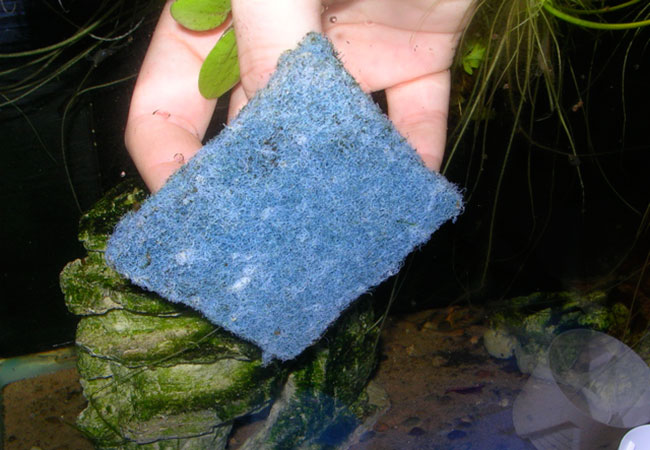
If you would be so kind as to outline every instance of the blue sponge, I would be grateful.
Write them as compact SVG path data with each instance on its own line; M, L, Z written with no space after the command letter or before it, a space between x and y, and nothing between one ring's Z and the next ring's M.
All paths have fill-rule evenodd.
M162 189L121 220L108 243L106 257L109 264L136 284L169 299L199 310L212 322L262 347L265 364L273 358L291 359L316 340L353 300L398 271L407 254L427 240L444 221L455 217L462 209L460 192L444 178L428 170L411 147L341 65L326 37L310 32L296 49L283 54L267 87L261 90L223 131L203 147L198 154L169 179Z

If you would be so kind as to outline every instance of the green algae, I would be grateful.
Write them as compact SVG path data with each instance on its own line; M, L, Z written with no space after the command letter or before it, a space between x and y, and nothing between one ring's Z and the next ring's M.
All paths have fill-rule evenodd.
M141 181L130 179L112 189L94 205L92 209L81 217L79 227L79 239L89 252L97 251L101 252L105 251L106 243L115 226L123 215L130 211L137 209L142 202L149 196Z
M168 366L187 361L198 363L210 363L220 359L230 358L248 360L260 359L260 352L256 347L234 337L229 333L215 327L205 320L198 319L195 315L187 314L171 317L161 317L135 314L127 311L115 310L100 316L91 316L80 322L77 331L77 345L89 353L117 361L124 365L131 367L154 364Z
M111 360L93 356L80 351L80 372L85 395L89 401L89 407L83 412L78 421L79 427L103 445L115 445L110 436L120 441L124 439L141 442L172 437L185 438L210 433L215 426L227 426L235 418L258 410L269 404L282 380L276 371L261 367L260 361L246 361L228 358L211 363L180 363L166 367L157 365L140 368L130 368Z
M61 274L60 281L61 288L65 295L66 306L73 313L81 316L103 314L114 309L124 309L136 313L164 315L177 315L182 310L154 294L146 292L130 283L105 264L102 253L91 253L88 257L74 261L66 265Z

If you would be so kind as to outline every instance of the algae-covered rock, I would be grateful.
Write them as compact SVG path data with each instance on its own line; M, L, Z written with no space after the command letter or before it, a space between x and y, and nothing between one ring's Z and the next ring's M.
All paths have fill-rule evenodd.
M79 239L88 252L103 252L106 247L106 243L116 224L125 213L138 208L148 195L146 189L140 180L129 179L114 188L95 204L93 208L81 217L79 227Z
M486 330L483 337L485 347L488 353L495 358L504 359L511 358L514 354L517 343L516 337L506 330L502 328L495 328L497 327Z
M78 426L102 448L127 448L135 444L146 444L171 440L184 443L181 448L213 448L224 443L235 418L257 411L270 403L284 380L285 373L282 369L261 367L260 351L251 344L235 338L229 333L212 325L198 314L175 305L166 305L162 315L153 314L166 302L149 294L133 292L130 299L138 313L122 308L85 316L79 323L77 332L78 364L84 394L89 401L89 406L79 417ZM78 285L66 269L64 273L65 287L73 286L74 298L68 298L68 306L82 298L86 313L104 310L101 306L113 302L111 298L122 295L122 290L112 291L109 284L102 284L103 296L96 295L97 286L85 277ZM91 255L81 265L100 266L104 261Z
M263 429L243 445L242 449L254 450L261 449L290 449L299 448L318 449L335 448L343 443L347 437L376 407L364 396L359 396L375 365L374 353L378 330L373 324L372 310L367 302L362 301L353 306L328 335L326 341L311 349L301 357L302 362L290 375L279 400L275 402Z
M235 419L261 411L273 404L263 429L246 444L250 448L332 448L344 441L347 435L376 408L364 390L376 362L376 345L378 330L374 325L372 305L367 301L359 301L333 326L322 340L295 361L263 367L259 349L205 320L199 313L137 288L106 265L103 256L106 240L121 215L138 205L146 196L144 190L133 183L126 183L113 190L82 218L80 237L89 253L88 257L69 263L61 274L61 285L69 309L82 317L77 330L78 367L85 396L89 403L78 419L78 425L99 448L188 449L223 449Z
M588 293L569 292L547 293L534 293L528 296L522 296L492 304L489 309L493 312L489 318L489 328L484 335L485 348L493 357L501 358L516 357L519 369L524 373L531 373L544 357L553 339L563 331L576 328L586 328L598 331L613 333L621 329L628 315L628 309L623 304L608 305L606 292L595 291Z
M226 358L210 364L178 364L167 367L154 366L137 369L128 368L114 362L97 358L81 352L79 357L82 376L82 388L91 405L80 416L78 423L82 429L94 437L100 434L103 446L116 444L110 441L111 433L117 442L124 440L140 443L145 443L168 438L189 438L212 433L216 427L230 427L234 418L254 412L268 405L277 389L278 376L272 369L261 367L260 361L250 362ZM89 368L95 369L96 377L86 377Z
M63 270L60 277L60 282L62 290L65 294L66 305L71 312L78 315L98 315L114 309L124 309L137 313L163 315L175 315L180 313L181 309L157 296L146 292L130 283L116 272L105 264L102 253L90 253L88 257L69 263Z
M90 354L119 362L127 367L139 367L152 364L168 366L182 362L191 361L195 363L209 363L226 358L251 361L260 358L260 352L255 346L236 338L229 333L215 327L195 314L188 312L171 317L137 314L122 310L114 310L100 316L89 316L80 322L77 331L76 344Z

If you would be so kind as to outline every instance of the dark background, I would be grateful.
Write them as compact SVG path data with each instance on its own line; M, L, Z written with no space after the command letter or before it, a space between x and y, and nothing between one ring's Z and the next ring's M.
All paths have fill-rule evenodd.
M650 200L648 177L650 142L648 31L642 31L632 41L629 34L571 30L571 39L565 39L565 62L571 61L573 72L564 75L577 82L564 83L563 102L580 156L577 160L566 156L569 146L543 99L532 114L536 140L553 150L533 146L519 133L504 166L505 147L513 118L504 99L497 99L485 142L490 151L463 216L454 224L445 224L427 245L408 258L401 273L375 290L378 305L384 304L395 286L399 287L393 307L396 313L463 302L483 303L488 300L545 290L609 286L639 274L649 248L646 217L645 232L636 236ZM0 358L49 349L73 342L76 318L66 311L57 276L66 263L85 255L76 237L78 219L105 191L125 178L137 175L125 151L122 138L133 79L75 96L79 88L108 83L137 73L161 2L154 3L147 18L130 32L130 40L106 41L66 71L19 102L0 107L1 164L0 171ZM51 11L62 8L57 1L4 1L0 14L0 54L50 45L73 34L77 29ZM470 192L478 174L467 170L478 166L475 146L468 138L446 175ZM63 2L72 23L83 23L103 2ZM86 50L97 41L90 37L68 48L60 60ZM505 165L504 179L498 199L494 227L490 226L498 177ZM0 58L0 71L14 68L29 59ZM220 105L210 133L217 132L226 112ZM24 69L3 78L23 79L32 69ZM487 247L491 245L490 266L484 270ZM585 106L573 113L572 109L582 97ZM112 33L111 27L97 30L98 35ZM568 36L567 26L559 30Z

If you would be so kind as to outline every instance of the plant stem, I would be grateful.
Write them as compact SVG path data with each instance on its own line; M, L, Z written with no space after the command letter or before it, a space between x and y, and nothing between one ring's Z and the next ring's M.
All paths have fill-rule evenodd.
M561 8L566 12L577 14L600 14L614 11L626 8L627 7L639 3L640 0L629 0L627 2L612 6L607 6L602 8L596 9L583 9L567 7Z
M624 30L637 28L650 25L650 19L635 22L613 23L592 21L579 18L568 14L552 6L550 1L546 0L542 2L542 6L547 12L560 19L578 26L595 29L604 30Z
M55 44L37 49L13 53L0 53L0 58L16 58L34 55L44 53L64 47L79 40L86 35L92 32L96 28L104 23L106 19L120 4L116 3L108 9L103 15L89 25L70 37Z

